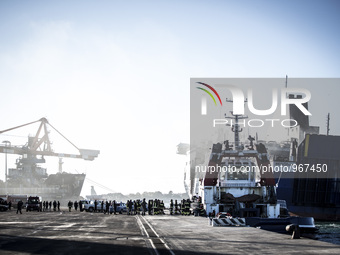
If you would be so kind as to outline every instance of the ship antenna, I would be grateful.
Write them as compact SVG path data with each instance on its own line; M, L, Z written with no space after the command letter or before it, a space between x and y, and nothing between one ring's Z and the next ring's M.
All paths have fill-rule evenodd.
M249 117L243 115L237 114L233 114L233 111L231 111L231 115L234 117L227 117L225 113L225 118L234 119L236 124L232 125L232 130L234 133L234 138L235 150L240 151L244 150L240 144L239 133L242 132L243 129L239 127L239 120L241 119L245 119ZM233 100L229 100L227 97L226 102L233 102ZM247 102L247 98L244 102L246 103Z
M59 159L59 168L58 173L62 173L62 165L64 162L63 163L63 159L61 156Z
M285 86L286 89L288 86L288 75L286 75ZM287 128L287 134L289 138L289 128ZM286 99L288 96L286 92L286 94Z
M330 113L328 113L327 118L327 136L329 135L330 127L329 129L330 119Z

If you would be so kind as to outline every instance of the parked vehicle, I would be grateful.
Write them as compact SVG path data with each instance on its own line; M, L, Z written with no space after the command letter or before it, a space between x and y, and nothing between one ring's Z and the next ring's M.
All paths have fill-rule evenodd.
M41 197L35 196L29 196L26 204L26 209L27 213L29 211L33 211L35 210L39 212L40 211L42 211L42 206Z
M85 210L87 212L94 212L95 208L95 201L91 200L81 200L83 203L83 210ZM116 213L120 213L127 212L127 208L125 203L121 202L120 203L116 203ZM102 209L102 202L101 200L97 200L97 211L99 211L104 212L106 209L106 201L104 201ZM112 214L113 212L113 205L110 205L109 209L109 213Z
M122 214L123 212L127 212L127 208L125 203L121 202L120 203L116 203L116 213ZM113 205L110 205L110 208L109 211L111 215L114 211L113 208Z
M84 208L89 206L85 206L89 204L90 204L91 200L80 200L79 203L81 202L82 203L82 207L80 208L83 208L79 210L82 211L87 210Z
M5 200L1 198L0 199L0 211L7 211L8 210L8 206L6 200Z
M87 212L94 212L95 210L95 201L91 200L87 200L88 202L84 204L83 209ZM97 203L97 211L101 211L102 210L101 203L103 201L98 200L96 201ZM104 202L104 206L105 208L105 204Z
M27 201L28 197L27 195L9 195L7 196L7 200L8 204L10 201L11 203L13 207L13 208L17 208L17 204L20 200L24 202ZM24 203L23 208L25 208L26 204L25 205Z

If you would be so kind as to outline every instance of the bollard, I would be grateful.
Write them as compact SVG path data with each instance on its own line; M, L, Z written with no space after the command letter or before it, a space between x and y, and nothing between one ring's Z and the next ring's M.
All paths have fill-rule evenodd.
M292 239L300 239L300 230L299 226L294 224L291 224L286 226L286 231L288 232L292 232L291 240Z

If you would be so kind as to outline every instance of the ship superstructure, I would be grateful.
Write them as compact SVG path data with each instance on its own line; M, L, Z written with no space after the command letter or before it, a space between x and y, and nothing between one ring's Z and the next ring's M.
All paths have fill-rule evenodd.
M226 117L234 120L231 129L234 134L234 141L233 143L228 140L218 143L213 144L210 155L206 163L195 166L195 179L194 184L198 183L198 192L195 196L201 204L202 203L207 215L209 215L212 226L228 226L232 225L257 227L277 232L286 232L286 229L291 230L290 226L294 225L304 233L315 233L316 229L313 217L290 217L285 206L285 201L277 199L276 186L274 175L267 150L263 143L253 143L256 139L250 136L248 138L249 141L247 145L240 142L240 133L242 129L239 124L239 120L248 117L241 115L231 113L232 117Z
M270 164L266 149L263 144L254 145L254 138L249 135L248 139L251 143L246 147L241 142L239 138L239 133L243 131L239 126L239 119L246 118L245 116L231 114L235 124L231 127L234 134L234 143L231 143L227 140L222 143L218 143L213 145L209 161L207 166L199 165L197 169L205 173L203 178L199 179L199 193L198 195L202 197L202 201L208 214L211 213L227 212L234 216L245 217L253 216L258 217L277 218L280 213L280 205L277 201L276 197L275 182L272 174L262 170L270 168Z

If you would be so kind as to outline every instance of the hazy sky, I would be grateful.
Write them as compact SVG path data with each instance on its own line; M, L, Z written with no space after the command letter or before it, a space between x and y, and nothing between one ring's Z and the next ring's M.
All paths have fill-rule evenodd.
M285 77L340 77L340 32L340 1L332 1L150 1L2 1L0 3L0 84L1 130L45 117L70 140L80 148L97 149L101 151L99 157L92 162L74 159L64 160L63 170L71 172L86 172L88 178L112 189L124 193L141 191L184 192L183 181L184 157L175 154L178 142L189 142L190 86L190 77ZM0 136L1 141L8 140L17 145L26 143L24 136L35 133L37 126ZM50 174L58 170L58 158L48 157L46 165ZM67 152L59 137L53 137L55 152ZM4 155L0 155L0 179L4 180ZM91 181L86 181L82 194L90 194ZM14 167L16 156L9 156L9 166ZM107 193L107 190L96 187L97 193ZM329 93L339 95L340 89Z

